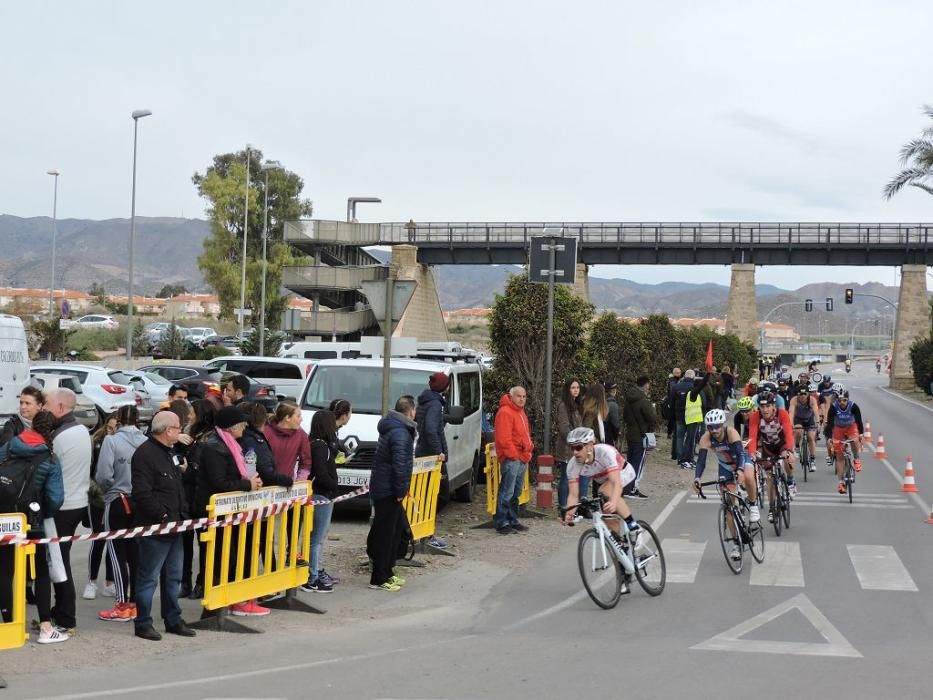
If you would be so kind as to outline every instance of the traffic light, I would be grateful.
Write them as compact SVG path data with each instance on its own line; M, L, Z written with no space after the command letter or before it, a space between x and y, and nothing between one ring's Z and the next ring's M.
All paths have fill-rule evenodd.
M850 288L846 288L845 293L845 304L852 304L854 299L854 289Z
M833 298L831 297L827 297L826 300L826 311L832 312L833 310Z
M805 311L808 312L812 312L813 308L813 300L811 299L806 299L805 302Z

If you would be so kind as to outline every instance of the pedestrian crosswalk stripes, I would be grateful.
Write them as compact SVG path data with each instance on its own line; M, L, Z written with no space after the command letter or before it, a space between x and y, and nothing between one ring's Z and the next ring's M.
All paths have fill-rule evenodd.
M907 498L899 495L883 494L863 494L856 492L856 501L850 504L845 496L834 492L828 493L798 493L792 502L791 509L798 507L839 507L865 509L888 509L901 510L914 508ZM702 499L691 498L685 500L685 504L704 505L719 505L720 500L713 498ZM767 508L767 499L765 501Z
M862 590L889 591L918 591L916 584L892 545L845 545L855 575ZM808 561L805 567L799 541L766 539L764 562L751 564L748 584L755 586L790 587L805 587L804 568L812 567L811 571L820 571L820 561ZM710 541L694 542L686 538L665 538L662 543L667 567L667 583L695 583L701 569L712 565L723 566L718 541L713 542L713 548L707 553Z

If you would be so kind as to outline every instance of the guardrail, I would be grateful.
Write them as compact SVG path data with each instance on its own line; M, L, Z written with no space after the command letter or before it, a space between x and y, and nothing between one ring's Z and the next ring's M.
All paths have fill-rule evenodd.
M496 455L494 443L488 443L486 446L486 461L484 471L486 476L487 492L487 512L491 515L495 514L497 506L497 496L500 479L500 472L499 463ZM526 469L524 486L519 498L519 505L524 505L530 502L530 469Z
M34 571L35 544L0 544L7 562L12 562L12 576L10 581L0 581L0 585L11 586L9 594L12 601L11 618L8 622L0 621L0 649L9 649L22 647L29 638L26 628L26 602L25 598L27 555ZM24 514L0 514L0 535L5 536L26 535L28 528Z
M288 288L302 287L309 288L319 288L343 290L356 290L362 287L362 281L381 280L387 276L387 267L378 265L333 267L322 265L304 266L287 267L283 269L282 284Z
M436 527L436 513L441 477L441 468L442 464L436 455L419 458L415 458L409 493L403 503L412 533L412 537L416 541L434 535Z

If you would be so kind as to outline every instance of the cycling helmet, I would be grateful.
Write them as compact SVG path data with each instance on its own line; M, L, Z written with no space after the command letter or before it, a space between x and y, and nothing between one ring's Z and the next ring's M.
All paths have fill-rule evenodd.
M809 380L810 376L807 372L800 372L798 375L798 381L803 382L805 382Z
M775 405L775 396L773 392L769 391L761 391L758 396L758 406L769 405Z
M786 382L790 381L792 377L791 373L789 371L785 370L786 371L783 371L781 376L780 379Z
M726 422L725 412L720 409L713 409L705 414L705 424L710 427L715 426L723 426Z
M749 396L744 396L738 400L737 405L737 409L741 412L748 412L754 409L754 400Z
M843 387L839 389L839 391L835 393L837 393L837 398L842 399L849 399L849 394L848 390Z
M808 393L814 393L819 391L818 383L812 382L807 386Z
M799 396L803 396L808 395L811 390L807 385L800 384L797 389L796 394ZM814 387L813 391L817 390Z
M846 387L841 383L836 382L832 384L831 389L832 392L838 395L842 392L846 391Z
M590 443L595 441L595 434L592 429L585 427L577 427L568 433L566 441L568 445Z
M775 392L778 387L774 382L767 381L761 384L758 391L759 395L764 392Z

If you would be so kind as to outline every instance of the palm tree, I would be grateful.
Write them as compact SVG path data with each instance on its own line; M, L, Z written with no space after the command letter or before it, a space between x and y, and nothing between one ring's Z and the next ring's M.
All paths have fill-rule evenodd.
M884 188L883 194L886 199L890 199L906 185L918 187L933 196L933 124L924 130L919 138L913 139L903 146L900 153L901 164L907 166L896 175ZM933 121L933 106L925 105L922 112Z

